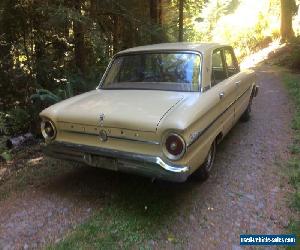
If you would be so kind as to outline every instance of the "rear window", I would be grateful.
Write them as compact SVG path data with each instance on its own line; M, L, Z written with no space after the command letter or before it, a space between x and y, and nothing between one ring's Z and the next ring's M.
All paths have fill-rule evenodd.
M102 89L143 89L158 90L181 91L185 91L190 92L195 91L199 91L200 76L201 68L201 59L200 55L190 52L192 53L171 52L173 53L148 53L132 54L117 56L112 63L101 86Z

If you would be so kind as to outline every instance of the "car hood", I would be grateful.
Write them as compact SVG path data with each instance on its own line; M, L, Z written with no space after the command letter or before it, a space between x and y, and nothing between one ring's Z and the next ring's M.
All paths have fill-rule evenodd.
M143 90L95 90L66 100L56 104L43 111L40 115L50 118L57 122L67 122L77 124L100 126L100 116L103 116L103 127L110 127L130 129L144 131L156 131L158 124L167 113L175 106L184 99L185 93L178 92Z

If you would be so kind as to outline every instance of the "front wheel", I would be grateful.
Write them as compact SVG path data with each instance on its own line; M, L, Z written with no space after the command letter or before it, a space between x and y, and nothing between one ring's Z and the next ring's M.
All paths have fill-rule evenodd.
M214 163L216 152L216 141L214 141L211 146L205 161L193 174L192 177L197 180L207 180L209 177L212 168Z

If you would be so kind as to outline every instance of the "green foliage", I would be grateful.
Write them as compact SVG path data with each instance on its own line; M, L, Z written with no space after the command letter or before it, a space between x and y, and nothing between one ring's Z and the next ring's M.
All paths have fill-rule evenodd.
M287 63L289 63L290 68L297 70L300 70L300 36L295 38L291 41L290 47L291 51L291 52L289 56L287 58Z
M10 160L9 155L10 157L10 154L7 149L7 142L8 136L2 135L0 137L0 155L1 155L0 159L3 158L5 160ZM2 126L1 124L0 127Z
M242 0L238 1L230 0L212 0L207 2L201 13L202 18L197 26L198 28L199 36L202 41L211 41L229 44L235 47L236 53L239 58L242 58L261 48L266 47L271 41L279 36L279 29L280 25L279 21L280 9L280 0L269 0L256 2L252 0Z
M10 151L5 151L1 153L0 156L6 161L11 161L12 159L12 155L8 152Z
M202 11L201 16L203 20L200 24L199 32L200 30L202 40L206 41L210 41L214 40L213 33L214 30L217 25L218 21L223 17L232 13L236 9L238 5L238 1L236 0L212 0L206 2L205 6Z
M61 99L60 97L52 93L51 91L43 89L39 89L36 94L31 95L30 99L34 105L41 106L46 107L44 106L49 106L56 103L60 101ZM65 94L64 91L63 94Z
M298 36L291 40L291 41L287 46L284 54L274 62L276 64L280 66L286 67L295 71L300 71L300 36ZM300 124L300 118L298 118L296 117L293 122L293 123L295 126L299 126ZM293 88L289 91L296 91L297 93L297 89Z
M32 100L36 120L41 109L59 101L95 88L99 81L112 55L119 51L130 47L157 42L176 42L178 37L178 0L161 1L157 0L151 1L129 0L124 1L70 0L66 1L56 0L46 2L42 0L29 1L13 0L1 0L0 5L0 89L1 96L0 111L9 110L17 105L21 107L27 107ZM280 0L255 1L251 0L184 0L184 41L210 41L228 43L234 46L238 55L243 57L264 46L274 37L278 36L279 28ZM291 55L291 61L296 68L299 63L298 50L294 49L295 53ZM38 90L46 90L50 92L44 93Z
M30 116L24 109L17 107L12 109L6 113L2 112L0 112L0 130L1 134L13 136L24 133L28 131L30 127Z
M296 238L299 239L300 235L300 220L298 221L292 221L289 226L290 232L296 233ZM298 249L296 245L296 247L294 246L289 246L291 247L288 247L285 249L292 250ZM299 247L299 240L297 244L298 244Z
M290 172L290 181L293 186L296 186L300 184L300 163L299 159L295 158L289 161L287 165L288 165Z
M90 0L68 1L54 0L46 3L42 0L33 1L3 0L0 4L0 92L5 94L5 98L1 98L1 110L12 108L17 100L22 105L28 105L31 96L38 89L46 89L63 99L67 97L87 91L96 87L112 55L122 49L151 42L151 36L164 37L164 29L159 25L150 22L150 16L146 15L144 9L149 9L149 1L130 0L125 3L121 1L100 1ZM67 85L65 89L62 85Z
M31 112L31 133L39 135L40 133L40 122L39 113L44 109L64 99L70 98L74 95L73 90L73 89L70 82L68 82L62 81L65 82L65 83L58 88L54 90L54 93L48 90L44 89L38 89L35 94L34 94L30 96L31 104L31 108L30 106Z
M293 208L300 212L300 149L300 107L300 75L285 74L283 78L284 82L287 86L288 90L294 101L296 109L294 115L294 121L292 125L293 130L295 135L293 144L290 149L292 154L293 154L293 158L287 163L290 178L290 182L295 189L292 202ZM291 233L296 233L299 238L300 232L300 219L293 221L290 226Z

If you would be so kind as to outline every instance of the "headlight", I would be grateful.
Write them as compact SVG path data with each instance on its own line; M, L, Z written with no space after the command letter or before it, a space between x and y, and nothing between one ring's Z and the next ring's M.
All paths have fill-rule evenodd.
M43 120L41 124L41 130L43 137L47 140L53 140L56 136L56 129L53 123L54 122L52 122L48 120Z
M186 150L186 145L184 139L179 135L175 133L169 133L168 135L164 137L163 142L163 151L167 158L168 158L171 160L179 160L184 154Z

